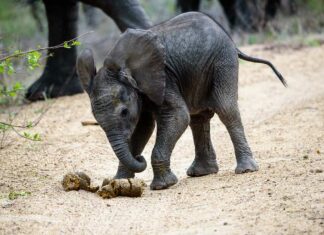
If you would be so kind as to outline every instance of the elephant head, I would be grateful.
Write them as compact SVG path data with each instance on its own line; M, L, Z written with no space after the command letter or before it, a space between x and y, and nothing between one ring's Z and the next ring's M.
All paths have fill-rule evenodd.
M103 67L96 72L93 56L91 50L87 49L82 52L77 61L77 71L84 88L90 97L92 110L94 116L104 131L116 155L122 164L130 170L134 172L142 172L146 167L146 160L141 156L133 156L129 146L131 137L134 131L140 116L142 103L141 96L147 96L147 98L157 105L161 105L164 99L166 74L164 70L165 64L165 55L164 48L155 34L148 30L141 30L129 29L123 33L104 61Z

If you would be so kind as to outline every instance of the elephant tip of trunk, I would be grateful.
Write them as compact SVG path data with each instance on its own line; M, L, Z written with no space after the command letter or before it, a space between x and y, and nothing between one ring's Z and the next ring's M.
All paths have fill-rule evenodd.
M135 158L139 164L138 165L137 169L135 169L133 170L137 173L144 171L146 169L147 165L146 161L144 157L140 155L136 156Z

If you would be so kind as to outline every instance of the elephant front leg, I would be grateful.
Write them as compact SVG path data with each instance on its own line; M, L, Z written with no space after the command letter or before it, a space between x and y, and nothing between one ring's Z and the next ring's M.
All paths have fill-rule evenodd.
M206 175L216 173L218 172L218 167L216 159L216 155L211 141L210 134L210 118L215 114L212 112L207 112L200 115L195 115L191 117L190 127L192 131L195 147L195 158L193 162L187 171L187 175L193 177Z
M130 149L134 157L135 156L140 155L142 152L150 137L151 136L155 126L155 123L153 117L151 113L143 112L132 136L130 144ZM119 163L118 169L114 178L118 179L125 178L133 178L135 177L135 173L127 168L120 162Z
M177 178L170 168L170 157L173 149L177 141L183 133L187 127L189 123L189 115L185 105L184 106L165 110L158 114L157 121L157 138L152 154L151 160L154 176L153 180L150 186L151 189L156 190L165 189L177 183L178 179Z
M52 55L47 58L46 65L40 78L29 87L25 96L28 100L33 101L45 99L47 97L54 98L60 96L71 95L84 92L80 82L75 71L76 56L77 52L75 46L69 49L61 48L48 51L48 55ZM78 7L77 2L73 0L59 1L43 0L45 6L48 23L48 46L50 47L55 46L76 37L77 33Z

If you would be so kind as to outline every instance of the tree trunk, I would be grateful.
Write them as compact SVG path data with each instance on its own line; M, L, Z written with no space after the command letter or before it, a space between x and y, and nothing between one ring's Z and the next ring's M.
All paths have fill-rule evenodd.
M47 52L54 55L47 59L46 65L43 73L39 79L33 84L29 88L26 94L26 98L32 101L42 99L44 99L43 93L48 97L55 97L75 94L83 92L81 85L75 71L76 57L76 47L68 49L63 48ZM54 46L70 39L77 37L78 4L77 0L43 0L45 5L48 22L48 33L49 46ZM128 28L149 28L151 25L144 11L137 0L125 0L121 1L111 0L83 0L84 3L98 7L113 18L121 31L124 31Z

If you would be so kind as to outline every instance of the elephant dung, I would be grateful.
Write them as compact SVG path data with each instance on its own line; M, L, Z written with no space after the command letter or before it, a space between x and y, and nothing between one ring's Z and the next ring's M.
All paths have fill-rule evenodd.
M72 172L68 173L63 177L62 184L63 188L65 191L80 190L80 189L83 190L91 192L95 192L98 191L99 187L100 186L96 186L94 187L90 185L91 181L90 177L84 173L83 172L79 172L71 173Z
M103 198L111 198L119 196L136 197L140 197L143 193L144 189L146 185L143 180L135 179L115 179L111 180L106 178L103 182L101 189L97 192L98 195Z
M113 179L114 178L112 178L108 177L110 178L105 178L102 183L102 186L100 187L103 187L109 184Z

